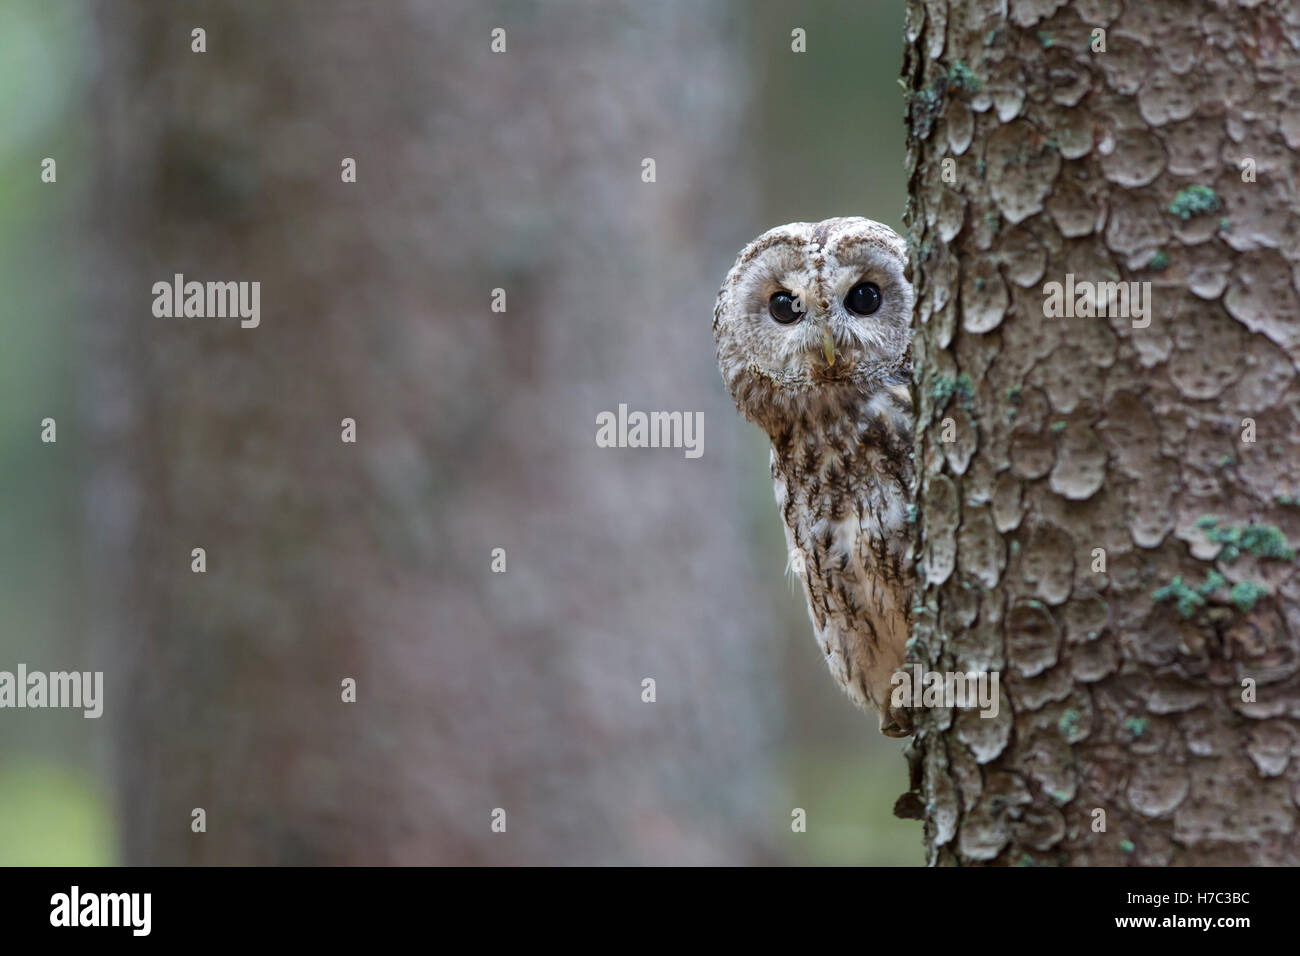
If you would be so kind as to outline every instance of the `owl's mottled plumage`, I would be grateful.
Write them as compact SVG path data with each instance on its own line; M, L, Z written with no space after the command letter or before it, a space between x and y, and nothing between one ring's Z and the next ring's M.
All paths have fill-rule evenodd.
M911 370L909 344L913 292L904 275L905 242L889 227L863 218L837 218L818 223L793 223L772 229L751 242L740 254L719 291L713 324L720 370L739 411L764 430L772 441L771 469L792 563L799 567L816 636L834 677L859 706L870 704L879 713L881 733L902 737L911 732L907 712L890 707L891 675L904 662L913 587L909 514L913 491ZM796 299L793 322L788 307L772 298L787 292ZM875 311L860 315L849 306L875 303Z

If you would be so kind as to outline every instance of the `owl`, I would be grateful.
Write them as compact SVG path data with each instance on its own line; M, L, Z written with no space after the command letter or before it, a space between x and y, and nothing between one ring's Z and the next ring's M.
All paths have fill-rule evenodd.
M771 443L771 471L791 565L801 578L816 639L835 680L859 706L877 711L881 733L898 738L912 733L907 709L891 705L892 675L903 664L911 622L913 485L910 320L914 294L904 272L906 246L891 228L864 218L846 218L778 226L755 239L740 254L718 293L713 324L720 372L739 412L765 432Z

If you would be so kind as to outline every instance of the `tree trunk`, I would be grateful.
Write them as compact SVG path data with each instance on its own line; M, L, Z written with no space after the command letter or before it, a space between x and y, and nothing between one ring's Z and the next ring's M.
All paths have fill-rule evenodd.
M1300 10L1292 6L1156 0L1147 3L908 0L907 59L910 195L908 219L917 307L919 592L914 654L923 667L938 672L998 672L1002 704L997 717L937 706L918 713L919 783L929 860L934 864L1221 865L1300 863L1297 803L1300 798L1300 579L1289 543L1300 541L1300 322L1297 318ZM1085 283L1149 283L1149 315L1112 292L1089 297Z
M723 428L709 430L704 455L596 447L597 413L619 408L702 411L711 423L734 415L717 382L708 320L670 335L661 319L691 302L708 315L724 261L704 253L733 243L725 223L752 195L744 176L698 175L739 165L744 70L727 38L725 10L703 15L689 3L593 10L581 3L485 10L482 4L245 3L104 5L94 121L98 305L86 391L91 444L88 507L101 602L95 628L113 650L105 717L115 725L126 863L746 863L762 857L771 819L774 670L768 600L734 541L747 539L747 506L735 496L740 458ZM151 286L178 273L195 281L261 281L261 325L150 316ZM193 548L206 548L207 573L191 573ZM657 160L657 181L642 181L643 157ZM208 52L192 52L191 30L202 27ZM356 183L342 181L344 157L357 160ZM344 678L357 680L356 703L342 702ZM356 420L356 444L343 443L343 419ZM491 52L495 27L505 28L505 53ZM192 832L194 809L206 810L206 833ZM656 680L656 702L643 699L645 678Z

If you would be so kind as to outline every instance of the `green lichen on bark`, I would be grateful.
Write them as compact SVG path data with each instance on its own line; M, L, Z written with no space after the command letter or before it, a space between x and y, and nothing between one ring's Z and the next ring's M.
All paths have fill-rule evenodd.
M1212 188L1204 185L1194 185L1181 190L1170 205L1169 211L1183 220L1217 211L1222 208L1222 202Z
M1197 526L1205 530L1207 539L1222 546L1215 558L1231 564L1236 562L1244 552L1261 559L1290 561L1295 557L1294 549L1289 546L1285 535L1280 529L1272 525L1251 523L1243 526L1219 526L1217 517L1207 516L1198 520Z
M1258 600L1269 593L1267 588L1252 581L1241 581L1234 585L1231 591L1231 601L1244 613L1250 612Z
M1153 599L1158 602L1173 602L1179 614L1188 619L1198 610L1205 606L1206 602L1200 589L1195 589L1184 583L1182 576L1176 576L1169 584L1153 592Z

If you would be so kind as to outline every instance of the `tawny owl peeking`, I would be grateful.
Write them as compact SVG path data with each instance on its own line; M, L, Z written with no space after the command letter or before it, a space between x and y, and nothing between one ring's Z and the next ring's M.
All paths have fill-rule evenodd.
M906 709L891 707L891 675L903 663L910 626L913 583L909 514L913 491L911 371L909 344L913 290L904 276L905 243L891 228L863 218L837 218L818 223L791 223L766 232L743 249L719 291L713 325L721 373L740 412L766 432L772 442L771 469L792 565L802 579L816 636L833 676L859 706L871 705L879 714L881 733L899 738L912 732Z

